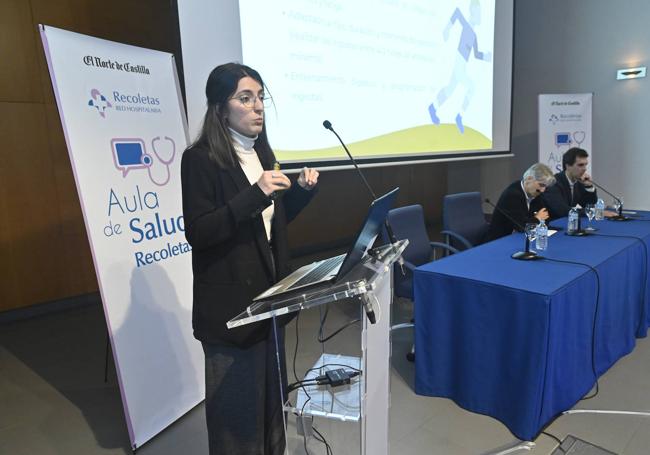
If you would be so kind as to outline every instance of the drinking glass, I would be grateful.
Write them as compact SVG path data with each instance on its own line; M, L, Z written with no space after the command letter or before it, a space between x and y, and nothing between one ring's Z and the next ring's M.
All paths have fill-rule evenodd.
M527 251L530 251L530 247L533 241L535 240L536 236L536 232L537 224L533 223L527 223L525 226L525 230L524 232L528 241L527 244Z
M596 228L592 227L591 223L594 218L596 214L596 209L594 205L592 204L587 204L585 207L585 213L588 219L588 225L585 229L585 231L593 232L597 230Z
M621 198L617 198L619 199L615 199L613 206L618 215L619 214L620 214L622 210L623 206L623 199Z

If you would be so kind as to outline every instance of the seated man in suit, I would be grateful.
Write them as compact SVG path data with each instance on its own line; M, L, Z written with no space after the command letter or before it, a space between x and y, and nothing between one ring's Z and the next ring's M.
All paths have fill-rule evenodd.
M556 182L543 196L544 201L549 210L551 219L554 219L567 216L570 208L578 205L583 208L588 204L595 204L597 201L597 195L596 190L587 171L587 167L589 162L589 154L583 149L575 147L566 151L562 157L563 171L559 173L555 174Z
M540 195L556 181L549 167L541 163L535 163L523 175L522 179L514 182L505 189L497 202L485 240L490 241L510 234L514 231L522 231L524 226L528 223L537 223L541 220L548 220L549 214Z

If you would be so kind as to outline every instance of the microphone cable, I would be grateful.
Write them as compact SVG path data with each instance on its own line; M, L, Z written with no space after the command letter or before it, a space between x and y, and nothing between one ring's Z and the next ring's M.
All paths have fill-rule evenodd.
M325 370L325 374L313 377L308 379L304 379L288 385L289 392L301 388L314 386L329 385L332 387L337 387L346 384L350 384L352 379L360 375L361 371L357 368L344 364L338 364L329 363L311 368L304 374L306 375L313 371L322 370L327 367L337 366L342 367L335 370ZM352 370L347 372L346 368Z
M630 219L634 221L638 221L649 222L650 220L650 218L640 218L640 215L636 214L631 214L628 210L628 215L630 215ZM631 211L640 212L644 210L637 210L631 209Z
M287 386L288 392L286 393L301 387L307 398L301 407L300 414L293 413L299 418L304 420L304 410L312 398L307 390L307 386L313 385L317 385L315 378L310 380L298 380L296 363L299 341L299 320L301 312L299 311L297 314L295 322L295 343L292 366L294 377L296 382L291 385L298 385L293 389L289 391L290 385ZM310 416L312 421L312 430L319 436L314 436L314 438L325 445L327 455L334 455L330 445L321 433L317 429L313 427L313 416ZM303 444L306 455L310 455L307 446L307 433L304 427L304 424L301 423L303 430Z
M635 240L641 243L643 247L644 251L644 264L643 285L641 295L641 299L639 320L639 324L647 327L647 322L642 319L644 314L646 297L648 274L648 248L645 242L642 238L634 236L628 235L600 234L596 233L592 233L592 235L596 236L614 238L627 238Z
M325 304L326 309L320 320L318 335L317 339L319 343L324 343L328 341L333 338L341 332L351 326L361 321L361 318L354 319L346 323L328 336L324 336L324 327L329 311L329 304Z
M354 378L362 375L362 370L348 364L338 363L328 363L311 368L306 371L305 375L313 371L322 370L328 367L340 367L338 369L349 370L345 372L351 384L353 379ZM356 406L344 402L337 398L335 393L331 393L331 397L334 402L338 403L339 406L344 408L347 410L360 411L360 404ZM315 385L331 385L331 382L327 380L327 374L321 375L314 379L322 383ZM342 384L336 384L335 387ZM348 382L344 382L346 385ZM330 370L326 370L326 372Z
M301 409L300 414L296 414L299 419L304 419L304 411L306 406L311 400L311 396L306 389L306 385L311 385L305 383L309 381L302 381L298 379L296 363L297 355L299 344L299 320L301 312L302 311L298 311L295 322L295 342L293 359L292 364L293 373L295 380L295 384L299 384L298 388L302 388L307 398L303 404ZM306 431L303 424L301 423L303 430L303 440L305 452L307 454L309 454L307 447L307 440ZM289 387L291 387L287 385L288 393L290 392ZM313 416L312 419L313 422Z
M598 272L595 267L585 263L573 261L550 258L543 255L542 260L581 266L589 268L594 274L596 278L596 299L592 324L591 351L591 364L592 370L595 380L595 390L593 394L582 398L581 401L591 399L598 395L599 391L599 379L596 371L595 362L595 340L597 319L600 302L600 277Z

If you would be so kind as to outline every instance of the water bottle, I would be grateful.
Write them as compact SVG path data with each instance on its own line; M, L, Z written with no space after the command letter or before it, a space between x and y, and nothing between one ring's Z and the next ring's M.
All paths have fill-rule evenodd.
M544 220L540 220L540 221L536 229L536 249L542 251L546 250L548 245L548 228Z
M605 204L603 199L599 198L597 201L595 205L595 220L599 221L604 219L604 214Z
M579 213L577 208L573 206L569 212L568 218L567 231L569 234L573 234L579 230Z

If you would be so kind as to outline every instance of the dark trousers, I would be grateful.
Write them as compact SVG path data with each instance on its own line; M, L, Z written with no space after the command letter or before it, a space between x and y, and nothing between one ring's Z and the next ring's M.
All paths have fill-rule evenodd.
M276 352L276 342L272 328L268 338L246 349L212 343L203 343L205 358L206 390L205 408L209 439L209 455L227 454L232 455L281 455L285 450L284 415L282 411L281 393L286 394L286 368L284 356L284 337L283 329L278 329L278 344L281 353L280 362L283 380L280 380Z

